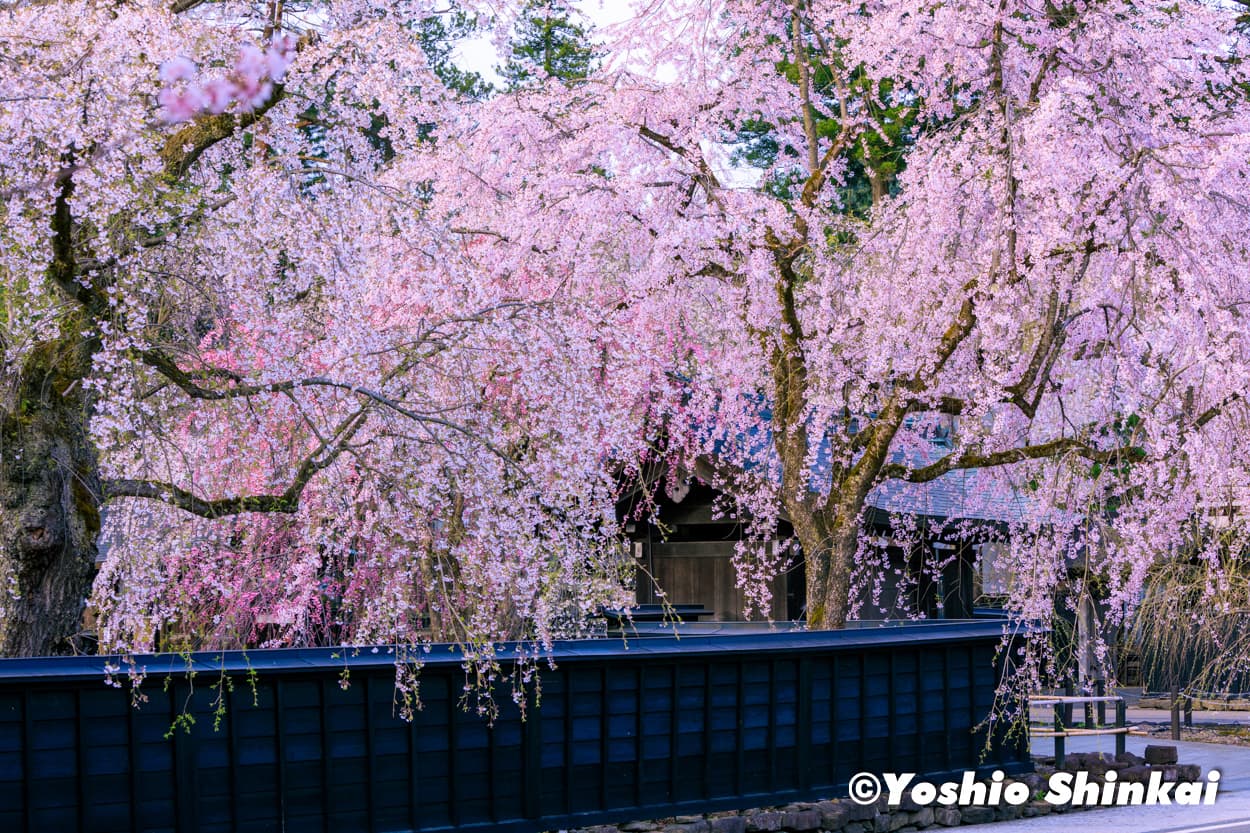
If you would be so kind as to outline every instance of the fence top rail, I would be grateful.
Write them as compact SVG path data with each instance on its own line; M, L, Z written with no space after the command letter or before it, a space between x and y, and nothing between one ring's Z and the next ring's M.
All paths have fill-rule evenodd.
M1108 735L1127 734L1131 732L1131 727L1108 727L1094 729L1078 728L1062 730L1050 730L1042 728L1030 728L1031 737L1044 737L1061 738L1090 735Z
M555 642L549 652L536 652L532 645L509 643L495 647L494 657L508 664L522 658L561 663L611 658L641 660L678 659L702 656L727 656L737 653L760 654L815 654L881 648L1002 639L1005 633L1023 633L1033 628L1026 624L987 620L961 620L947 623L831 631L790 631L770 633L737 633L708 636L668 636L626 640L619 637ZM418 661L427 666L458 666L473 657L455 645L436 643L425 650L418 646L351 646L335 648L297 648L140 655L133 657L133 666L150 676L181 675L191 671L207 674L256 672L313 673L346 668L357 670L395 666L396 662ZM116 656L0 658L0 686L54 680L103 678L109 666L124 684L130 660Z
M1086 696L1032 695L1028 697L1029 705L1042 705L1051 704L1076 703L1118 702L1124 700L1122 696L1111 695L1105 696Z

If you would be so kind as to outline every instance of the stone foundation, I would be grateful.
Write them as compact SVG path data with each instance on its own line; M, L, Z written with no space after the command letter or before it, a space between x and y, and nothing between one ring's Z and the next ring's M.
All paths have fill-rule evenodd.
M756 833L761 830L776 833L900 833L1027 818L1054 813L1082 812L1101 808L1078 805L1052 805L1038 797L1022 805L948 807L940 805L921 806L906 798L899 807L889 807L884 796L874 804L866 806L843 799L698 815L579 828L572 833ZM1203 776L1198 765L1152 764L1132 752L1114 756L1101 753L1073 753L1065 757L1063 771L1087 771L1090 783L1102 783L1107 772L1115 769L1119 781L1148 781L1152 772L1161 771L1165 781L1197 781ZM1004 781L1003 785L1018 782L1026 784L1034 797L1046 794L1048 777L1055 772L1054 758L1037 758L1037 772ZM1170 758L1156 753L1152 758Z

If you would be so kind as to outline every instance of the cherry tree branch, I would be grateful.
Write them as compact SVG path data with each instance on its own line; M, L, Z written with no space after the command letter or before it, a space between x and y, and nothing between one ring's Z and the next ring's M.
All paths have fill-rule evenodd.
M1060 301L1059 291L1056 287L1050 293L1047 306L1046 322L1030 361L1020 379L1006 389L1007 401L1014 405L1030 419L1034 417L1050 378L1050 374L1067 339L1067 326L1076 316L1068 316L1069 300ZM1096 246L1092 237L1087 240L1083 250L1081 262L1072 281L1073 285L1079 284L1088 271ZM1025 396L1031 389L1034 393L1030 399Z
M303 491L314 475L333 464L346 449L349 441L367 421L368 411L367 407L355 412L340 423L331 437L321 441L316 450L302 461L291 481L283 492L212 499L201 498L188 490L170 483L139 479L116 479L103 481L102 488L104 500L125 497L137 497L159 500L196 515L210 519L248 512L266 512L293 513L298 511Z
M808 169L809 181L817 176L822 166L818 157L817 136L814 111L811 101L810 79L807 52L802 39L802 23L800 15L802 0L792 0L791 21L791 34L794 59L798 69L798 85L800 94L804 132L807 142ZM806 187L803 194L807 195Z
M855 465L856 470L884 461L884 451L888 446L888 441L882 446L877 435L888 431L890 441L906 414L928 409L930 404L924 396L958 348L973 330L977 321L973 296L976 285L975 278L963 286L965 297L954 319L944 332L937 349L933 369L924 373L919 371L903 385L891 393L890 398L879 417L853 438L851 448L858 451L875 445L881 453L878 459L868 454ZM941 404L955 412L964 408L964 402L943 397ZM902 394L910 394L903 399Z
M675 154L697 168L693 178L695 182L702 186L709 199L720 205L720 197L716 192L723 186L701 153L692 151L676 143L669 137L644 125L638 125L638 131L640 136L652 143Z
M187 124L169 137L160 153L160 157L164 163L164 174L175 181L186 174L202 154L221 141L231 136L238 130L247 129L264 117L266 113L284 98L285 90L284 85L276 84L269 98L255 108L239 114L224 113L216 115L202 116Z
M58 175L59 185L53 208L52 223L52 257L47 274L61 290L94 314L102 312L107 306L100 306L102 300L90 288L76 280L76 257L73 244L73 219L69 204L74 191L74 183L71 173L66 173L62 176ZM73 171L73 157L71 153L67 155L69 163L63 171Z
M149 347L135 351L137 356L192 398L208 401L220 401L272 393L287 393L305 387L333 387L360 394L397 409L385 396L371 389L323 376L313 376L266 383L243 384L243 376L227 369L211 366L192 371L185 370L164 350ZM478 310L470 314L448 318L406 345L396 345L396 351L404 346L411 348L434 341L435 346L423 352L413 352L383 375L381 381L385 383L446 349L447 345L438 328L448 325L482 323L490 316L500 312L516 313L522 309L532 308L538 304L516 301L505 301ZM207 387L200 381L206 378L223 379L233 385L225 388Z
M1110 449L1099 449L1080 439L1065 437L1048 442L984 454L970 452L958 455L950 454L931 464L918 468L911 468L902 464L890 464L881 468L881 477L916 483L930 482L955 469L986 468L1013 464L1028 460L1051 459L1068 454L1075 454L1090 461L1104 464L1142 460L1144 453L1140 448L1129 446Z
M1218 403L1208 408L1194 420L1193 427L1200 429L1204 427L1210 422L1222 414L1227 407L1235 402L1242 400L1242 395L1238 393L1233 393Z

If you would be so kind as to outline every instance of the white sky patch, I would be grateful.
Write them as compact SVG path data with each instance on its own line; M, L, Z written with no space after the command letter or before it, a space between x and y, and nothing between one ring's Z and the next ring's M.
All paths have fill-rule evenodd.
M453 53L453 59L458 66L465 70L478 72L485 80L498 88L504 86L503 78L496 72L496 68L501 62L499 52L489 36L479 36L460 41Z
M705 139L700 142L700 149L712 170L725 188L750 190L759 186L763 173L761 169L748 165L741 164L737 166L732 165L731 158L735 148L732 144L716 143Z

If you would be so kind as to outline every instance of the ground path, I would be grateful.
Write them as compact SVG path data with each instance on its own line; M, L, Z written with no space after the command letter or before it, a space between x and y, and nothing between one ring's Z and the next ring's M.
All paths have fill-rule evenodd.
M1250 833L1250 747L1225 744L1181 742L1132 736L1127 739L1127 750L1142 755L1145 745L1165 743L1177 746L1181 763L1200 765L1204 775L1213 768L1222 773L1218 798L1213 806L1159 806L1114 808L1060 814L977 826L976 830L988 833L1073 833L1078 830L1098 833ZM1068 752L1114 751L1113 736L1069 738L1067 744ZM1047 755L1053 753L1053 741L1048 739L1034 739L1033 754ZM1244 722L1247 713L1240 712L1237 717ZM1195 711L1195 723L1200 716Z

